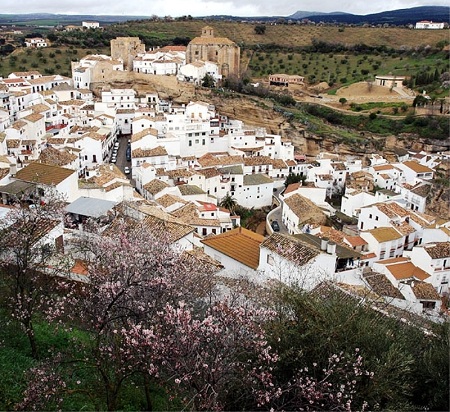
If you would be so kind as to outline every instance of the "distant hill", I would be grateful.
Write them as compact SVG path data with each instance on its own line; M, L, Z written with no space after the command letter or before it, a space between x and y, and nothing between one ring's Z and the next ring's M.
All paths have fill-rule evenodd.
M310 11L298 11L293 14L289 16L287 16L287 18L292 19L302 19L307 18L310 16L316 16L314 17L321 16L327 16L344 15L349 13L339 12L339 11L327 13Z
M424 20L430 20L436 22L449 22L450 11L450 7L442 6L425 6L412 8L388 11L374 14L362 15L357 15L344 13L340 14L325 14L311 15L307 16L308 20L316 22L336 23L357 24L355 25L366 24L372 24L374 25L387 23L391 25L401 25L414 24L419 21ZM305 13L303 12L298 12L289 17L293 18L298 13Z
M29 14L0 14L0 24L14 24L18 23L31 24L44 21L55 22L55 24L81 24L82 21L97 21L106 24L118 23L133 20L148 19L148 16L136 16L114 15L69 15L45 13L31 13Z

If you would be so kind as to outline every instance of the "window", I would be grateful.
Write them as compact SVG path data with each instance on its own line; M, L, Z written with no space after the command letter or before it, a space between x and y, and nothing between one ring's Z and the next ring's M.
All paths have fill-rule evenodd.
M192 142L190 139L188 142L189 147L190 146L192 146Z
M369 218L372 219L372 214L369 214Z
M272 255L267 255L267 262L269 265L273 265L274 263L274 259Z

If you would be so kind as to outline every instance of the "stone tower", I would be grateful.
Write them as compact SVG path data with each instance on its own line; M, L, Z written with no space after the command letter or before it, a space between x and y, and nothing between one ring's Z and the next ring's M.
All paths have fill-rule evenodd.
M114 59L123 61L124 70L133 71L133 61L136 56L140 53L145 53L145 46L142 42L138 37L118 37L115 39L111 40L111 57Z
M236 43L227 38L214 36L214 29L209 26L203 27L201 36L195 38L188 44L186 52L186 63L191 63L197 61L210 61L218 64L219 72L223 77L227 77L231 75L238 77L240 76L240 48L236 44Z

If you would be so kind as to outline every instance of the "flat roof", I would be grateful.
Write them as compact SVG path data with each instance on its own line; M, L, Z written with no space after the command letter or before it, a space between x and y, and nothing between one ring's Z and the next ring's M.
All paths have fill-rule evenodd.
M98 218L107 214L107 212L113 208L117 203L112 201L94 198L84 197L80 197L66 207L66 212L67 212L89 217Z

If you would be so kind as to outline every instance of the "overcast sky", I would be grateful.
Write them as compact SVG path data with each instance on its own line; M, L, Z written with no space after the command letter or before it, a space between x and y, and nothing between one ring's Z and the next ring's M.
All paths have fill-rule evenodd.
M429 5L448 5L448 0L392 0L388 1L348 0L339 1L329 0L219 0L75 0L1 0L0 14L17 13L49 13L72 14L117 15L164 16L169 15L175 17L185 15L199 16L214 15L255 16L288 16L298 11L311 11L328 12L339 11L357 14L367 14L390 10Z

